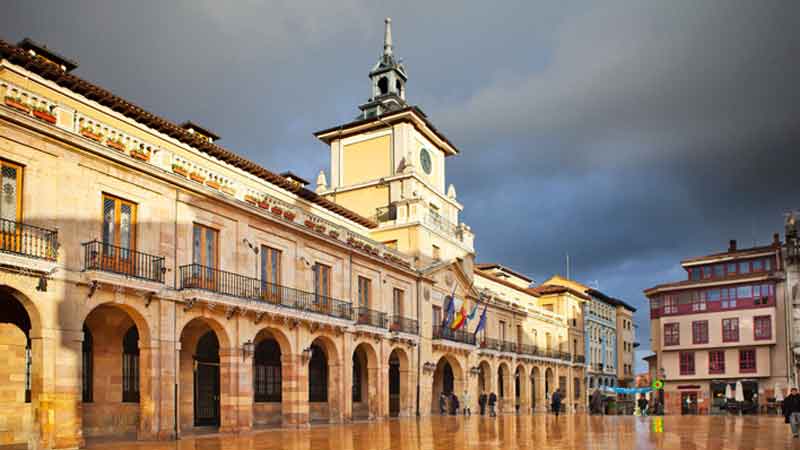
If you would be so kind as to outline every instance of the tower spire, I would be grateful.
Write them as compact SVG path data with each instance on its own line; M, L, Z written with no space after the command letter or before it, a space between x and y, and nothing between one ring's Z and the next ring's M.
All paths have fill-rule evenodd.
M392 46L391 23L391 18L387 17L385 20L384 46L384 50L383 54L386 56L392 56Z

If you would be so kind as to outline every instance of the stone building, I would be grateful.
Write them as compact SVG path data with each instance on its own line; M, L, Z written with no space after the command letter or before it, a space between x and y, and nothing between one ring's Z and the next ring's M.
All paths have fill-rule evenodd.
M504 413L543 410L545 395L558 383L571 398L580 399L579 380L583 378L582 347L569 344L583 326L577 299L529 289L518 302L501 291L483 295L478 283L483 271L474 265L473 234L457 217L461 207L452 186L445 191L445 159L458 151L418 108L405 104L405 72L393 56L388 20L383 54L370 76L375 88L358 121L316 133L331 149L331 184L322 173L314 190L293 173L276 174L218 145L219 135L194 123L175 124L71 73L78 64L28 40L15 45L0 40L0 161L3 185L0 209L0 445L28 443L32 448L71 448L83 446L87 438L170 439L197 432L239 432L267 426L288 426L435 413L440 392L469 393L476 412L479 387L502 392ZM522 346L509 346L494 324L478 342L473 332L476 320L456 332L442 326L442 306L452 294L469 309L478 302L491 323L522 327ZM545 327L553 330L548 339L533 332Z
M781 390L785 396L790 382L790 362L787 347L789 339L785 325L786 317L784 270L779 237L775 235L772 244L748 248L738 248L736 241L731 241L727 251L683 260L680 264L686 273L686 279L655 286L644 291L650 301L651 345L655 355L649 362L652 370L664 381L663 403L665 414L715 414L732 405L747 413L756 413L775 403L776 391ZM725 400L729 393L734 393L741 388L741 401L733 403Z

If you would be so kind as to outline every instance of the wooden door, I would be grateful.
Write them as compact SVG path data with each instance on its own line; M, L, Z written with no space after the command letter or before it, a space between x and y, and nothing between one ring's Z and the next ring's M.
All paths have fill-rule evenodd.
M195 426L219 426L220 420L220 381L219 364L197 362L195 373Z

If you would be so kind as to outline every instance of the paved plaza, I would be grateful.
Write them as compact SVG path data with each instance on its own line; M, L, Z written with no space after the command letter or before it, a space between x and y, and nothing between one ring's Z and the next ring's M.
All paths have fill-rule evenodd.
M330 450L503 449L708 449L779 449L800 448L800 440L793 439L782 418L774 416L725 417L715 416L669 416L665 417L593 416L580 415L556 417L540 415L536 416L503 416L496 419L484 418L443 417L398 419L369 423L357 423L345 425L321 425L303 429L278 429L251 433L239 436L215 435L188 437L176 442L133 442L128 444L89 442L88 448L152 450L160 449L203 450L271 450L275 449Z

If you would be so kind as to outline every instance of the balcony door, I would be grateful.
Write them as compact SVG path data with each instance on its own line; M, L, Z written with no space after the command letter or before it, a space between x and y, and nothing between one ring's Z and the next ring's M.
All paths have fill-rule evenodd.
M317 262L314 267L314 291L315 295L314 299L316 308L322 312L328 312L330 307L331 281L331 267Z
M282 251L262 245L260 254L261 256L261 270L262 292L262 297L271 302L275 303L279 303L281 299L280 293L281 275L281 261Z
M22 167L18 165L5 161L0 160L0 167L2 175L0 190L0 250L15 252L19 253L22 249L21 228L17 225L22 219Z
M218 265L218 231L212 228L196 223L193 226L193 261L195 268L193 275L199 287L213 290L216 286L216 269Z
M136 222L137 204L108 194L103 194L103 208L102 253L100 262L103 270L119 273L134 275L136 270L133 252L136 247Z

